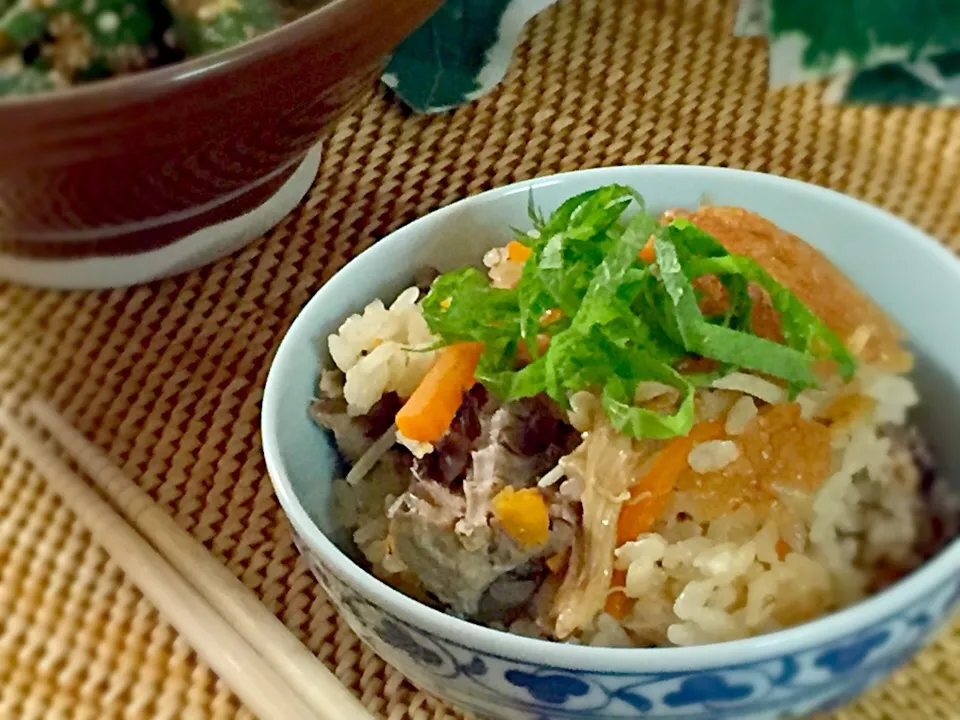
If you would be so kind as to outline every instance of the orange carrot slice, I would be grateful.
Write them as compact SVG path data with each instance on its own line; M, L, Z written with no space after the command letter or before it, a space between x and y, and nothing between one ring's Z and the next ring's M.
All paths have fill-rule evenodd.
M397 414L395 420L398 430L406 437L419 442L432 443L440 439L449 427L463 400L463 393L475 384L474 372L483 350L481 343L461 343L445 347L419 385Z
M640 259L647 263L653 263L656 259L653 236L651 236L646 243L643 248L639 251L638 256Z
M604 611L618 620L622 620L629 612L635 603L634 599L628 598L624 592L619 589L608 594L605 605ZM623 587L626 581L626 570L615 569L612 574L611 583L611 587Z
M713 421L695 425L687 436L674 438L656 455L647 473L630 489L631 499L622 509L618 520L617 537L618 545L635 540L642 534L648 532L663 510L680 474L687 466L687 457L696 443L724 437L724 422Z
M531 249L525 245L517 241L510 241L507 245L508 259L513 262L518 263L524 263L532 253Z
M791 550L791 546L785 541L781 537L776 544L775 549L778 556L779 560L783 561L788 554Z

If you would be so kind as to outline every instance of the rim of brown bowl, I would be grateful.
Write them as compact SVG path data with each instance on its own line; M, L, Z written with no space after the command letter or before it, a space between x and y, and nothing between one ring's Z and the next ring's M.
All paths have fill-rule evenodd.
M206 80L227 74L276 54L313 36L320 25L353 26L363 21L356 15L367 15L366 11L381 12L388 8L393 12L402 7L412 8L430 5L431 9L414 27L421 23L440 6L443 0L393 0L386 6L379 0L330 0L301 17L234 46L209 54L197 56L156 68L74 86L28 95L13 95L0 98L0 115L8 119L13 115L34 113L38 110L68 114L79 105L92 101L107 104L132 101L168 92L178 83L202 78ZM377 50L378 43L369 43L367 53L373 57L385 54Z

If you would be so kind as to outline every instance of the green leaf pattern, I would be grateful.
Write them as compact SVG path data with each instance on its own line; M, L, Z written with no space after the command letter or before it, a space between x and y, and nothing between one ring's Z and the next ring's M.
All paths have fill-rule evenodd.
M826 101L889 104L920 103L940 105L960 105L960 2L953 0L740 0L734 30L736 37L767 37L770 47L770 82L775 87L815 79L832 78L824 97ZM402 44L393 56L383 79L407 105L420 113L442 112L480 97L502 80L525 22L557 0L448 0L437 13Z
M411 35L395 52L382 79L407 105L419 112L428 113L441 112L479 97L495 86L503 79L523 28L527 21L557 0L447 0L434 16Z
M832 0L740 0L733 33L740 37L767 37L770 47L770 82L774 87L816 79L831 78L824 97L827 102L902 104L960 105L960 3L949 0L917 0L909 3L898 0L872 0L868 2L836 2Z

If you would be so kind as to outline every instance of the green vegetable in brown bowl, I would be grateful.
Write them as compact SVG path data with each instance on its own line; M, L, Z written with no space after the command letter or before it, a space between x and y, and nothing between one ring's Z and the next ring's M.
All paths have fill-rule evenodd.
M320 4L321 0L309 6L283 6L279 0L0 0L0 95L30 94L164 65L184 58L220 50L250 39L306 12Z
M320 160L316 144L352 104L362 100L375 84L397 44L440 5L440 0L345 0L291 0L284 6L269 0L91 0L0 0L0 208L0 280L71 289L125 286L184 272L229 254L279 222L309 190Z

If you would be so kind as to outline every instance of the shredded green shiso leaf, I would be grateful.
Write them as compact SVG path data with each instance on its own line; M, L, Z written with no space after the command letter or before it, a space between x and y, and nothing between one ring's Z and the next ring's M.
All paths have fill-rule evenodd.
M531 202L529 212L534 230L518 236L531 250L518 285L512 289L492 288L486 275L472 266L444 274L435 280L422 305L429 328L447 344L472 340L485 346L475 377L504 401L545 393L566 408L573 393L591 388L599 393L608 419L618 431L637 438L666 438L688 434L694 420L694 389L715 377L678 372L681 359L697 356L717 361L725 372L740 369L782 379L793 394L818 383L811 365L818 359L833 359L842 377L850 379L857 364L838 337L794 295L749 258L731 254L715 239L682 218L662 227L647 210L643 198L629 186L609 185L569 198L546 219ZM750 284L766 289L781 318L783 345L757 336L751 329ZM678 388L683 400L671 416L636 406L632 400L639 382L656 381ZM704 316L692 281L707 275L716 276L725 287L728 303L724 316ZM638 256L652 235L656 261L650 265ZM544 354L537 353L540 334L550 339Z

